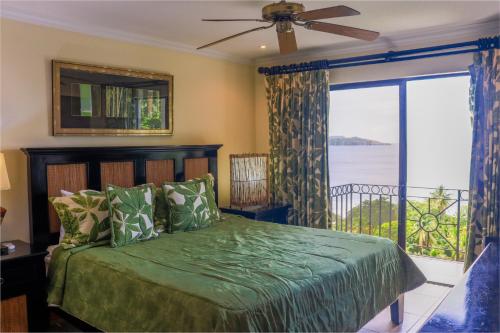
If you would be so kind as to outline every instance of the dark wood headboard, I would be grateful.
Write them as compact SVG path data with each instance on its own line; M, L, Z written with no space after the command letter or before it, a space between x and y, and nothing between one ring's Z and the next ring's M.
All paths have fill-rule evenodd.
M28 188L30 216L30 238L32 247L37 250L45 250L48 245L57 244L58 240L60 223L53 208L48 203L48 196L60 196L60 189L74 192L83 189L101 190L106 184L113 184L121 186L132 186L149 182L161 187L162 181L181 181L199 176L208 172L212 173L215 178L215 191L217 199L217 151L223 145L192 145L186 146L81 147L43 148L22 148L28 159Z

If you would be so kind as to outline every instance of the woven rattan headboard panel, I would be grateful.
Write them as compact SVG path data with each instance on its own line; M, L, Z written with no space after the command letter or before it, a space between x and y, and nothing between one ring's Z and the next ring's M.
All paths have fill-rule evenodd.
M28 187L30 214L30 234L32 246L38 250L44 250L47 246L58 242L59 232L59 222L53 209L48 203L48 196L60 196L60 190L75 191L83 189L92 189L99 190L108 183L123 186L131 186L151 182L159 186L164 181L181 181L201 175L207 172L213 173L215 180L215 190L217 199L217 152L221 145L199 145L194 146L158 146L136 147L78 147L48 148L23 148L22 151L28 156Z

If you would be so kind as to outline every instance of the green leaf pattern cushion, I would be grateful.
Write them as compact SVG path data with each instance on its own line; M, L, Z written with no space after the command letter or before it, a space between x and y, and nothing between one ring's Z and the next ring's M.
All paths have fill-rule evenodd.
M51 197L49 200L55 209L64 228L65 232L60 244L65 248L77 247L101 240L106 239L110 237L110 229L108 204L105 193L91 190L83 190L69 196L57 197Z
M124 188L108 184L106 192L109 204L109 212L111 219L111 246L116 247L148 239L157 237L158 235L154 228L153 215L154 207L153 200L155 196L155 187L151 184L146 184L131 188Z
M202 177L193 179L196 180L200 179L205 182L207 199L208 203L208 207L210 212L210 215L213 220L218 221L221 219L221 214L216 202L214 188L215 180L212 174L208 173L208 174L202 176Z
M170 231L170 227L167 222L168 220L168 205L166 201L166 197L164 193L163 187L159 189L158 188L156 193L155 208L154 216L155 224L155 230L158 232L164 232L166 227ZM187 182L203 180L205 183L207 200L210 216L212 220L218 221L221 219L221 215L220 211L217 206L215 198L214 185L215 181L213 175L209 173L197 178L192 179Z
M172 232L196 230L210 226L213 221L210 214L207 197L205 182L200 179L185 182L169 183L164 183L163 188L166 198L169 210L168 219L169 231Z

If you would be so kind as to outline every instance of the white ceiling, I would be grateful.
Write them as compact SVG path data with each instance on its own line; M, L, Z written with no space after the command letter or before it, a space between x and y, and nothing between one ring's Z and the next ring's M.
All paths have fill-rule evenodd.
M64 28L108 37L113 36L193 51L198 46L238 32L262 25L257 22L229 22L223 23L201 22L201 18L260 18L261 8L270 1L1 1L1 15L5 17ZM342 4L347 5L361 12L359 16L332 19L327 21L381 32L380 40L389 45L397 46L398 37L432 34L438 31L452 31L469 26L493 26L499 29L500 1L302 1L308 10ZM279 55L275 31L271 29L249 34L212 47L206 54L232 57L247 61L273 57ZM297 27L296 32L299 49L303 54L348 46L363 46L369 43L348 38L319 32L310 31ZM264 50L258 47L263 44L268 47Z

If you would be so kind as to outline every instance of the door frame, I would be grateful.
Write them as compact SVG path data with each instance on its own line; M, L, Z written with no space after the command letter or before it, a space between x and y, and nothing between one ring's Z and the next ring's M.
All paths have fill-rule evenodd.
M411 81L428 80L464 76L471 76L468 71L443 74L425 75L403 78L380 80L337 84L330 84L330 91L348 90L392 86L397 86L399 91L399 157L398 194L398 244L402 249L406 251L406 214L407 192L407 83Z

